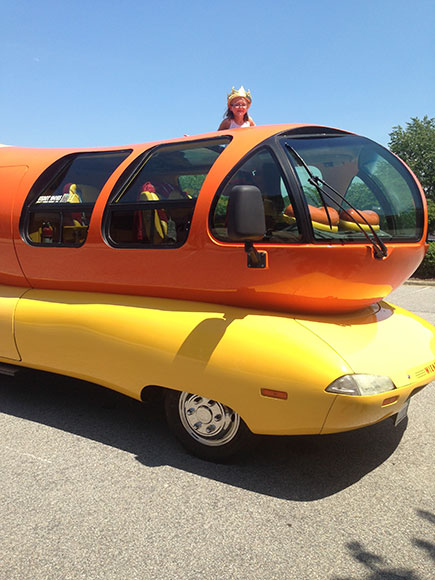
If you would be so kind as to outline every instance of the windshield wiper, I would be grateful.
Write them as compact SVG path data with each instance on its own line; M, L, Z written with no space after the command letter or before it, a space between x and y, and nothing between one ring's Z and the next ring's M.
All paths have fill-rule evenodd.
M376 232L373 227L368 221L361 211L356 208L339 192L321 178L313 174L304 160L296 150L286 142L285 146L294 156L305 169L309 177L308 182L314 186L318 192L326 211L330 227L331 227L331 222L330 218L324 197L325 195L331 202L337 203L331 194L326 191L320 184L326 187L339 197L340 201L346 203L350 208L355 211L369 229L374 239L369 236L367 232L362 226L350 213L342 204L339 205L340 209L345 212L350 219L356 224L368 241L372 244L375 259L384 259L388 254L387 248Z

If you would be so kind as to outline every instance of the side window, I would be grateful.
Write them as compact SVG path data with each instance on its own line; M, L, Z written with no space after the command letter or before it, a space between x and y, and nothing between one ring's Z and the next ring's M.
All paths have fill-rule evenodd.
M280 243L292 242L300 240L301 236L293 209L291 195L286 186L279 167L276 161L268 149L263 149L257 152L241 165L224 187L213 206L211 220L211 229L214 236L218 239L224 241L230 241L227 229L227 210L230 191L236 185L256 185L262 193L266 219L266 235L263 242Z
M92 211L100 191L109 177L120 163L130 154L130 150L118 151L74 154L64 157L57 161L44 172L33 186L26 201L21 219L21 233L23 238L32 245L63 246L80 246L85 242Z
M178 247L186 241L190 226L197 197L211 167L230 140L226 137L217 139L172 145L160 146L144 155L142 161L134 163L134 169L128 169L119 181L120 186L115 189L106 211L105 226L105 235L108 242L115 247Z

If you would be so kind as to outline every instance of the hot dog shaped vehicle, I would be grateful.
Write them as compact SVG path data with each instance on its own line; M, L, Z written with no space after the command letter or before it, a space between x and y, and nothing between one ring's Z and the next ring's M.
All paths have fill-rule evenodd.
M186 447L203 458L220 460L239 450L250 432L266 434L321 434L352 430L396 415L397 421L405 416L410 397L435 378L435 329L427 322L382 300L414 272L426 252L427 212L424 194L410 170L396 157L375 142L345 131L312 125L281 125L249 128L126 147L83 150L0 148L0 287L0 363L39 369L92 381L140 400L156 389L163 391L169 424Z

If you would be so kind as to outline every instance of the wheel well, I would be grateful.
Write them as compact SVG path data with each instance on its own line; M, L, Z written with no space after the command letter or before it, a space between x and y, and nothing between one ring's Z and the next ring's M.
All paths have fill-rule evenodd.
M157 402L163 400L165 394L166 388L161 386L153 385L146 385L142 390L140 396L141 401L145 403L150 403Z

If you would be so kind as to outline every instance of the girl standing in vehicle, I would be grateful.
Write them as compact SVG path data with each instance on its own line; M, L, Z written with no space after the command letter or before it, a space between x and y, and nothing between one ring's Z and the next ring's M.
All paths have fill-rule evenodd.
M224 119L217 130L223 130L248 127L255 125L254 121L248 114L248 110L251 104L252 100L249 89L247 92L242 85L238 90L233 87L231 92L227 96L227 110Z

